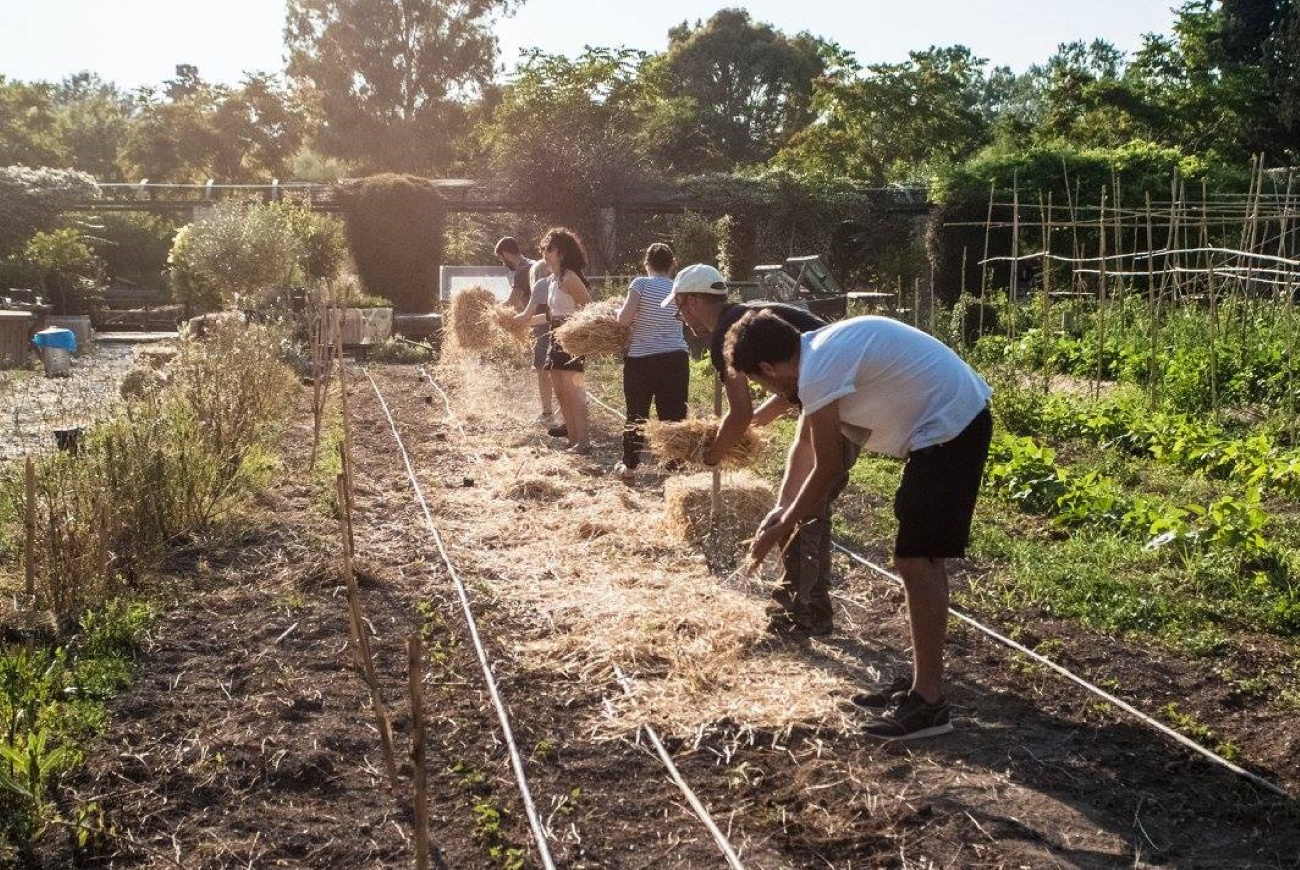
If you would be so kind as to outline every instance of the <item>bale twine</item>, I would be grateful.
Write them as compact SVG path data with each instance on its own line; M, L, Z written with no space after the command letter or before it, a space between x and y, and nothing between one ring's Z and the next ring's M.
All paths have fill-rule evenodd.
M565 351L574 357L587 357L603 355L625 356L630 343L631 329L618 323L617 315L622 305L621 299L613 298L585 306L567 319L556 331L556 339Z
M665 485L664 529L669 535L685 543L696 544L704 542L709 537L712 496L712 473L670 478ZM729 476L722 481L718 527L718 539L736 542L748 539L774 505L775 495L770 485L746 471Z

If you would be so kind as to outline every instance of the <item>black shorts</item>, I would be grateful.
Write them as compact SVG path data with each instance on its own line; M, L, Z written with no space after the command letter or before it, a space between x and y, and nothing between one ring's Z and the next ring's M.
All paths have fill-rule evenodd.
M554 336L559 326L563 324L566 318L555 318L550 321L550 334L548 351L544 369L551 371L558 371L583 372L585 368L583 357L575 357L565 352Z
M909 453L894 501L894 512L899 523L894 555L903 558L958 558L964 556L969 541L972 518L992 435L992 416L986 407L951 441Z

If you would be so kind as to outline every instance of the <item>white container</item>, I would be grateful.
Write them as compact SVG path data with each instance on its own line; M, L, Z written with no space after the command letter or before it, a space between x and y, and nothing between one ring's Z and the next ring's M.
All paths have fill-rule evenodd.
M43 347L40 351L46 377L66 377L70 375L72 354L68 349L49 347Z

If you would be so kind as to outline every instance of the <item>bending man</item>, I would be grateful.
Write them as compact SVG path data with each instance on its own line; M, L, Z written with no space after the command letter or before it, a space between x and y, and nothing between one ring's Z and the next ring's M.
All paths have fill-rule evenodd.
M731 366L787 400L803 404L797 432L776 506L761 524L750 550L750 566L758 566L773 547L786 542L805 518L820 508L843 474L841 442L845 436L865 449L906 460L893 506L899 525L894 552L895 564L905 583L913 652L913 679L909 691L882 698L887 711L865 727L867 735L887 739L907 739L942 734L953 730L943 692L943 653L948 615L948 584L945 559L964 556L992 431L989 386L945 344L917 329L886 317L855 317L803 335L780 318L759 311L743 317L726 336L725 353Z

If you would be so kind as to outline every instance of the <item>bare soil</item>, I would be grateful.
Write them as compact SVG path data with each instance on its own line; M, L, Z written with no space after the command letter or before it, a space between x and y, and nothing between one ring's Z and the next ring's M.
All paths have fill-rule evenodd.
M851 688L907 667L902 593L843 564L837 635L805 644L742 638L734 673L685 672L719 614L761 612L761 600L724 600L703 556L652 535L663 478L650 468L629 488L607 473L618 457L619 422L593 408L599 449L591 458L552 455L548 439L525 423L533 411L532 375L458 368L445 373L464 435L413 368L371 369L390 403L459 572L467 583L557 863L565 867L718 867L722 857L636 726L654 724L747 867L1285 867L1300 853L1300 814L1294 804L1260 791L959 627L951 635L952 689L959 729L952 736L903 746L868 743L855 728L864 717L846 701ZM46 866L163 867L409 867L413 862L405 640L422 630L429 655L425 674L432 837L443 867L540 866L459 605L419 513L387 424L364 376L351 381L359 568L364 604L402 767L398 795L387 784L368 695L348 656L337 522L324 515L305 469L311 422L302 411L287 441L286 478L233 533L180 552L167 569L175 600L142 658L140 680L114 702L109 732L60 798L66 806L95 803L108 830L78 854L69 843L50 853ZM1234 698L1206 663L1100 637L1026 614L1023 631L1060 640L1058 658L1117 684L1124 699L1149 712L1172 700L1239 746L1250 767L1300 793L1294 714ZM653 583L685 579L701 590L699 612L680 614L678 648L629 662L580 616L546 601L549 591L631 569L645 581L626 588L627 608L642 607ZM567 497L503 496L501 479L551 467ZM580 497L612 506L594 521L565 514ZM627 699L611 674L615 663L635 676L638 694ZM803 693L787 696L790 679L804 682Z

